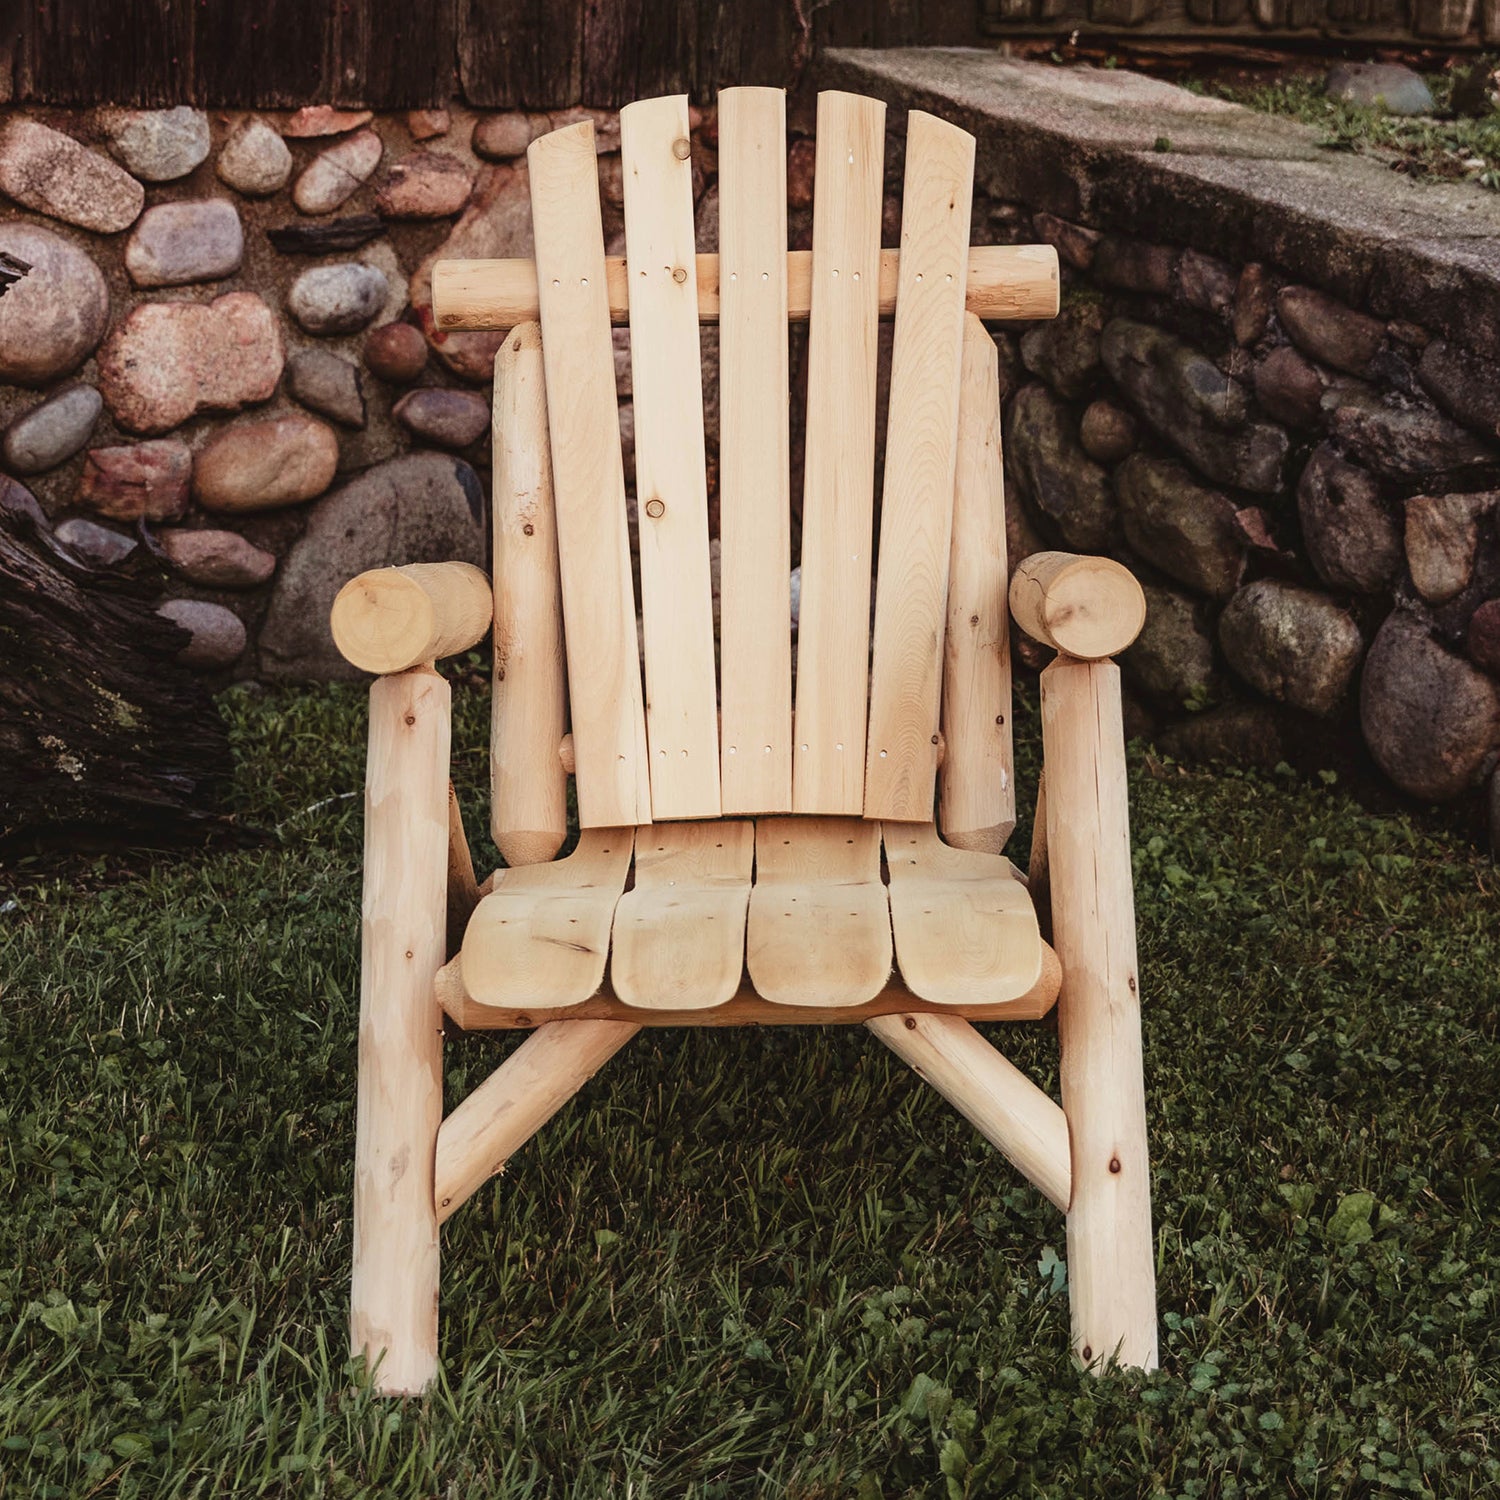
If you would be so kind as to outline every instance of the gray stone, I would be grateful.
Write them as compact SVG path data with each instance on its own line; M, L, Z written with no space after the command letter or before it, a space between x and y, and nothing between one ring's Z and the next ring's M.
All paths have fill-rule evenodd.
M110 567L124 560L136 551L139 544L135 538L82 517L74 517L64 521L55 528L54 536L85 562L96 567Z
M1315 449L1304 468L1297 490L1298 510L1308 558L1320 578L1330 586L1363 594L1378 594L1388 588L1403 562L1401 535L1396 518L1383 503L1378 482L1366 471L1344 461L1326 444Z
M293 190L293 201L299 212L310 215L319 215L331 212L345 202L376 171L383 153L381 138L370 130L362 130L322 152L299 176Z
M1105 471L1086 456L1078 442L1071 410L1044 385L1035 382L1016 393L1006 414L1004 452L1007 467L1022 498L1051 522L1068 547L1096 553L1108 547L1114 530L1114 508Z
M0 132L0 191L32 210L88 230L111 235L131 226L144 205L145 193L140 183L107 158L84 147L71 137L29 119L15 117Z
M220 152L215 169L220 179L239 192L254 197L270 196L283 188L290 177L293 164L292 155L281 135L258 117L248 117L233 129Z
M1280 489L1282 467L1290 446L1287 435L1281 428L1251 419L1245 390L1204 355L1152 325L1117 317L1105 327L1100 347L1105 367L1146 421L1208 478L1263 494Z
M531 141L551 128L545 115L533 116L516 111L479 117L474 126L471 141L472 148L476 154L489 160L500 161L524 156Z
M1435 402L1452 417L1490 440L1500 437L1500 363L1481 358L1444 340L1437 340L1427 345L1418 363L1418 378Z
M1459 595L1471 582L1478 551L1481 521L1500 507L1500 491L1418 496L1407 501L1405 519L1405 548L1414 586L1424 599L1433 604L1443 604Z
M1316 367L1289 345L1282 345L1272 350L1256 365L1253 380L1256 399L1270 416L1293 427L1306 428L1318 425L1322 418L1321 402L1326 382Z
M1353 309L1322 292L1308 287L1290 286L1282 289L1275 302L1278 316L1291 340L1307 354L1323 363L1353 375L1366 376L1387 335L1385 323Z
M337 437L326 424L297 411L274 417L237 422L220 429L195 456L192 478L194 496L207 511L239 513L273 509L309 500L325 492L335 476L339 455Z
M1102 236L1099 231L1069 221L1043 211L1033 216L1033 227L1038 239L1053 246L1057 250L1061 260L1075 270L1088 271L1092 266L1098 244Z
M189 632L190 640L178 653L177 659L185 665L202 670L221 670L234 664L245 650L247 637L245 625L234 612L221 605L202 600L174 599L166 601L156 612Z
M3 449L4 464L14 473L25 475L40 473L56 467L82 449L89 440L103 404L98 391L89 385L75 384L60 389L15 419L5 431Z
M1172 290L1180 253L1176 248L1128 237L1105 234L1098 243L1093 262L1093 275L1102 283L1126 290L1164 296Z
M312 506L305 533L283 560L266 620L259 634L262 671L267 677L302 680L358 676L336 651L329 632L328 615L335 594L349 578L371 567L415 562L460 560L483 566L486 557L484 489L470 465L446 454L428 453L409 456L378 465Z
M244 245L242 224L235 206L225 199L175 201L154 206L141 216L125 248L125 266L133 282L139 287L160 287L216 280L232 275L241 266Z
M1500 742L1500 685L1439 644L1424 625L1409 612L1398 610L1388 617L1377 634L1366 659L1361 691L1361 721L1364 737L1378 765L1394 783L1413 796L1432 803L1450 800L1477 786L1490 769Z
M1090 403L1083 413L1080 424L1080 442L1086 454L1101 464L1110 465L1121 460L1134 450L1136 443L1135 421L1130 414L1111 402L1101 398Z
M209 120L205 112L186 106L160 110L114 110L105 112L103 122L112 153L136 178L155 183L174 181L186 176L207 158L210 146Z
M275 555L256 546L237 533L231 531L170 529L159 532L157 538L173 567L190 582L207 588L246 589L265 583L273 574L276 564Z
M1137 555L1198 592L1217 598L1228 598L1238 586L1244 571L1244 548L1235 505L1226 495L1201 485L1179 464L1137 453L1126 459L1115 472L1115 487L1126 538Z
M321 336L332 336L354 333L368 326L383 309L389 288L386 277L378 268L356 262L311 268L300 275L289 290L287 306L304 331Z
M1231 316L1235 303L1238 279L1232 267L1222 260L1191 249L1182 252L1175 269L1174 288L1176 295L1191 306L1218 317L1227 318Z
M1100 336L1104 321L1103 306L1096 297L1068 299L1055 319L1043 323L1025 333L1020 340L1021 357L1028 371L1046 381L1060 395L1077 398L1086 391L1100 369Z
M1145 624L1136 640L1120 657L1121 666L1138 686L1153 695L1181 704L1200 698L1209 690L1215 678L1214 644L1203 617L1203 606L1178 591L1144 585L1147 607Z
M1363 641L1356 623L1335 601L1316 591L1274 579L1260 579L1239 590L1224 609L1219 620L1219 641L1230 666L1242 679L1267 696L1324 718L1333 714L1345 697L1363 652Z
M1330 69L1325 81L1325 93L1330 99L1363 107L1374 107L1390 114L1416 116L1434 114L1437 106L1426 82L1411 68L1398 64L1367 62L1339 62Z
M462 449L479 441L490 430L490 403L476 392L437 388L410 391L393 406L392 414L407 430L420 440L451 449Z
M1500 463L1500 454L1450 419L1434 410L1392 397L1387 399L1371 388L1350 385L1327 391L1322 401L1332 438L1357 462L1381 476L1400 483L1438 487L1457 486L1479 471Z
M143 519L154 522L180 519L187 511L193 455L184 443L168 439L89 450L80 480L78 502L113 520L132 521Z
M89 255L51 231L27 222L0 223L0 250L29 263L31 272L8 288L0 305L0 381L27 386L42 385L77 368L102 340L109 321L109 295L104 276Z
M283 349L276 321L260 296L234 291L208 303L156 302L137 305L111 332L99 355L100 390L115 422L128 431L144 433L166 432L201 410L232 411L247 403L266 400L274 392L283 368Z
M351 429L362 429L366 423L366 407L360 370L351 362L325 349L308 348L293 355L287 365L287 386L290 393L299 403Z
M1224 763L1272 769L1286 758L1287 742L1279 714L1270 705L1251 703L1229 703L1192 716L1165 729L1158 738L1159 748L1173 758L1192 763Z
M376 196L377 209L385 218L422 219L445 217L457 213L463 208L473 184L474 174L472 168L448 153L420 149L393 163Z

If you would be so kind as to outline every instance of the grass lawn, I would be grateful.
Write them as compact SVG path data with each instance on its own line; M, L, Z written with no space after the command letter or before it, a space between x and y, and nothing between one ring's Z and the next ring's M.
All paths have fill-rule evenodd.
M1370 817L1333 786L1280 777L1190 774L1135 753L1133 791L1164 1364L1156 1376L1081 1377L1070 1362L1062 1221L949 1108L861 1029L649 1033L633 1042L446 1230L441 1389L421 1403L383 1403L362 1391L344 1345L353 1143L363 692L231 694L243 819L276 832L262 848L165 861L126 880L24 883L0 923L0 1106L10 1191L0 1238L0 1496L797 1496L1473 1496L1500 1494L1500 1359L1496 870L1471 849L1402 817ZM484 827L487 692L458 692L458 768L472 829ZM995 1029L1014 1058L1055 1089L1056 1034L1047 1024ZM477 1036L447 1049L450 1101L478 1082L510 1042ZM1024 785L1035 785L1035 708L1021 703Z

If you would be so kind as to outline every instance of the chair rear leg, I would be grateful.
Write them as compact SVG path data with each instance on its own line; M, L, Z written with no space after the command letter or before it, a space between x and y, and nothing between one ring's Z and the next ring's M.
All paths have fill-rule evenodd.
M1086 1367L1101 1367L1113 1358L1122 1365L1153 1369L1157 1364L1156 1303L1141 1035L1119 671L1109 660L1086 662L1059 656L1042 674L1042 706L1053 935L1063 974L1059 1003L1062 1099L1069 1127L1072 1193L1066 1223L1074 1347Z
M366 805L351 1314L351 1348L368 1359L379 1394L418 1394L433 1380L437 1365L439 1246L434 1200L435 1148L442 1113L441 1014L434 997L433 978L444 961L448 836L450 689L430 666L376 679L371 689Z

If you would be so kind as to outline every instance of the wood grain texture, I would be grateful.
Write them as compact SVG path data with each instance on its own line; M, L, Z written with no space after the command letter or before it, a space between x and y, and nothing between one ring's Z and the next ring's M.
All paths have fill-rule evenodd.
M756 882L751 895L747 928L747 965L753 987L764 998L779 1004L809 1006L856 1006L871 1000L885 988L891 972L891 926L886 890L880 879L879 825L856 818L769 818L756 824Z
M434 1195L438 1224L447 1220L485 1181L501 1172L510 1159L640 1028L625 1022L603 1020L548 1025L538 1028L444 1119L437 1138Z
M818 99L808 391L802 520L801 584L793 771L793 808L805 814L857 814L862 811L869 651L869 621L872 556L879 250L883 186L885 104L850 94L824 92Z
M901 283L897 301L881 515L881 535L864 804L866 817L927 823L933 816L956 459L963 332L965 263L969 234L975 142L970 134L918 110L908 116L902 227Z
M1009 860L1002 856L946 847L931 824L882 824L889 879L889 894L896 958L904 983L918 996L938 1003L955 1004L1009 999L1029 991L1040 973L1042 944L1033 904Z
M956 848L1002 853L1016 822L1013 748L1007 554L998 357L995 341L978 318L965 314L952 541L950 559L941 718L945 753L939 776L939 818L944 840Z
M615 912L610 978L613 991L627 1006L691 1011L722 1005L738 991L744 970L746 916L754 853L754 825L747 821L658 823L637 835L634 888L622 897Z
M330 612L330 632L339 651L353 666L374 673L395 673L466 651L479 642L490 628L492 611L490 579L480 568L461 562L414 564L370 570L348 581L338 592Z
M789 367L788 362L785 95L780 89L728 89L719 95L719 235L723 282L719 313L722 731L721 780L725 813L786 813L792 806Z
M492 440L493 484L492 492L494 641L490 759L492 836L508 866L553 860L567 832L567 774L558 751L566 731L566 673L557 534L540 329L534 321L513 329L496 356Z
M691 147L686 95L634 102L620 111L627 263L631 287L631 370L635 432L635 465L652 816L657 819L718 817L720 809L718 734L699 331L698 327Z
M633 826L651 821L651 799L611 333L604 279L603 237L592 125L586 121L533 140L528 155L550 436L580 822L585 827Z
M1110 558L1050 551L1031 554L1017 567L1009 589L1010 607L1018 625L1031 637L1067 655L1084 660L1103 659L1124 650L1137 638L1146 618L1146 600L1140 584L1127 568Z
M561 860L496 871L491 892L480 902L465 934L460 958L465 988L481 1004L516 1006L539 1004L565 1009L596 994L604 977L613 917L630 868L633 829L585 829L574 852Z
M1054 939L1063 971L1059 1018L1061 1091L1071 1133L1072 1193L1067 1225L1069 1288L1075 1349L1086 1368L1110 1362L1152 1370L1157 1364L1154 1255L1123 730L1118 668L1112 663L1059 659L1043 670L1041 687L1047 835Z
M505 330L538 316L539 297L535 261L528 259L439 260L432 271L433 316L442 330ZM988 321L1033 320L1055 317L1060 303L1058 256L1053 246L1017 246L970 246L967 252L966 310ZM807 323L811 312L812 256L810 251L786 251L787 316L790 323ZM696 255L699 322L712 323L722 319L721 255L707 252ZM618 325L629 321L629 280L624 257L606 257L606 274L611 320ZM880 251L879 315L887 318L895 313L899 276L899 249ZM721 121L721 172L723 166Z
M1071 1188L1068 1123L1062 1109L965 1020L955 1015L907 1015L884 1016L867 1021L866 1026L972 1122L984 1137L1059 1209L1067 1210Z
M433 992L433 978L444 959L449 823L450 690L445 680L427 668L376 679L371 688L366 790L356 1134L353 1207L352 1351L371 1362L375 1390L385 1394L420 1394L437 1374L439 1251L432 1196L435 1145L442 1114L441 1017Z

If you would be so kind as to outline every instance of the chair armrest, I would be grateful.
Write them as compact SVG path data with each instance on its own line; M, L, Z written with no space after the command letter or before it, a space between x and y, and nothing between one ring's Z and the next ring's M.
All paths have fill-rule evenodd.
M1040 552L1027 557L1015 570L1009 589L1010 612L1025 633L1067 657L1088 661L1106 659L1127 648L1135 639L1145 622L1146 606L1142 586L1124 566L1107 558L1058 552Z
M362 573L343 585L330 611L330 629L338 650L355 667L378 674L392 674L468 650L492 627L493 605L489 576L481 569L463 562L448 562L383 568Z

